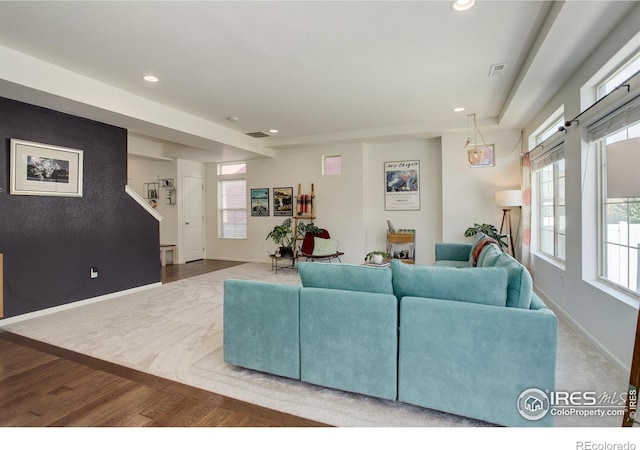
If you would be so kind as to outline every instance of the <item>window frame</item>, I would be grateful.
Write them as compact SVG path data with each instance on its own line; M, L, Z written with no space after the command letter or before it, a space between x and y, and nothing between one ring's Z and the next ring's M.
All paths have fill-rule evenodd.
M564 155L564 138L559 129L565 123L564 110L564 105L560 105L530 136L528 140L531 154L538 147L542 148L540 155L532 157L531 179L532 197L531 209L533 238L531 249L535 254L544 258L563 268L566 261L566 244L567 240L566 217L566 161ZM543 232L550 231L544 229L543 207L553 208L553 253L543 249ZM543 171L552 166L553 200L552 205L542 205L542 181ZM563 255L559 251L559 236L564 238ZM559 207L564 208L564 215L559 215ZM563 180L561 193L559 180ZM560 164L562 164L562 175L560 175ZM565 231L560 232L562 223ZM541 165L535 168L537 161Z
M246 240L248 237L248 208L246 180L246 163L242 162L236 162L234 163L224 163L218 164L217 171L217 212L218 234L218 239ZM224 188L224 184L228 182L236 182L243 181L244 197L244 207L224 207L223 194ZM224 216L228 212L234 213L243 212L244 222L244 234L231 236L225 235L225 227ZM225 167L238 166L238 170L234 173L225 173ZM240 222L235 221L231 223L237 227Z
M532 172L533 179L532 186L535 186L534 202L535 208L535 226L536 240L535 251L540 254L563 266L566 261L566 244L567 240L566 217L566 161L564 157L545 165ZM551 168L551 174L550 181L544 181L544 183L551 183L552 187L553 195L551 204L543 204L542 197L543 184L542 176L547 168ZM543 248L543 233L552 232L552 241L553 251L549 252L547 249ZM553 223L551 227L546 226L543 219L546 216L542 213L544 208L552 208L553 214ZM564 245L560 245L560 238L564 239ZM565 214L559 214L562 207ZM563 249L562 254L559 249Z
M626 132L625 140L629 140L629 128L640 126L640 122L623 128L614 133L604 136L596 141L589 144L594 146L597 158L597 210L598 230L597 237L598 271L597 275L600 281L637 299L640 298L640 282L636 287L636 292L631 287L632 268L634 264L631 258L633 251L640 252L640 247L633 247L628 236L626 244L615 242L609 240L609 221L608 207L613 204L626 205L628 220L630 216L630 203L637 204L640 200L631 201L632 197L623 197L627 201L617 202L611 202L608 196L607 187L607 173L606 146L618 141L606 143L607 139L616 134ZM609 273L609 249L611 245L626 249L627 257L626 284L621 284L613 279ZM635 265L640 263L637 253ZM626 224L630 225L629 219ZM619 279L622 274L618 274Z

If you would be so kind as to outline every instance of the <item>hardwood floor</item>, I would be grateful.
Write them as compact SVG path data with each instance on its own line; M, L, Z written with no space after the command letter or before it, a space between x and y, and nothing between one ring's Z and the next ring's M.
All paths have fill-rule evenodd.
M239 265L244 264L244 262L218 260L204 259L202 260L194 261L183 264L171 264L161 267L161 279L163 283L168 283L191 277L200 275L214 271L236 266Z
M101 360L4 331L0 330L0 427L262 427L323 427L327 425L230 398ZM238 262L202 260L180 265L169 265L162 268L162 282L167 283L242 264Z
M323 424L247 403L151 375L0 330L0 427L190 427L317 427Z

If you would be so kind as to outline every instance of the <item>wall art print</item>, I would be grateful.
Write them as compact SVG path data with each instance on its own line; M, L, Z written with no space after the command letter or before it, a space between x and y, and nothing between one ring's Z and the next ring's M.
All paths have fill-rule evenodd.
M293 187L280 187L276 188L273 188L273 204L274 216L293 216Z
M251 216L269 216L270 212L269 207L269 188L257 188L255 189L251 189Z
M82 197L83 177L83 151L81 150L38 143L16 139L11 139L10 144L11 148L10 189L10 194L23 195L56 196Z
M409 161L384 162L385 182L385 210L420 210L419 174L420 160L411 160Z

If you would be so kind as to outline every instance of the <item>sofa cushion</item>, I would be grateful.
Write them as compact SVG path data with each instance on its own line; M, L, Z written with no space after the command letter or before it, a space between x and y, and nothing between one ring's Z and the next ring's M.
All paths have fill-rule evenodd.
M506 253L501 253L494 263L494 267L499 267L506 268L508 273L507 306L528 309L530 308L533 291L533 283L532 278L529 272L522 264Z
M312 253L313 256L319 256L334 255L337 251L337 246L338 242L334 239L327 239L316 237L314 237L314 247Z
M327 264L316 262L299 262L298 269L303 287L309 287L346 290L389 294L393 294L392 273L388 268L378 268L366 266L333 263Z
M392 260L391 265L393 276L392 282L395 294L400 299L407 296L450 300L475 303L496 306L505 306L507 297L507 270L499 267L485 268L457 268L437 266L408 265L397 260Z

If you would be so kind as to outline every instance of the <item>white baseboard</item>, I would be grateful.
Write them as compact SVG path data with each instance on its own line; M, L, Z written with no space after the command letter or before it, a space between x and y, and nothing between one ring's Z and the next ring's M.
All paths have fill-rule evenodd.
M574 328L578 333L584 337L600 351L605 357L609 361L625 373L630 373L630 366L627 366L597 340L590 332L577 322L560 306L547 294L534 283L534 290L548 306L551 309Z
M151 284L112 293L96 297L78 301L41 310L32 312L9 318L4 319L0 319L0 327L11 324L38 317L44 316L58 312L99 302L142 291L162 286L161 282Z

